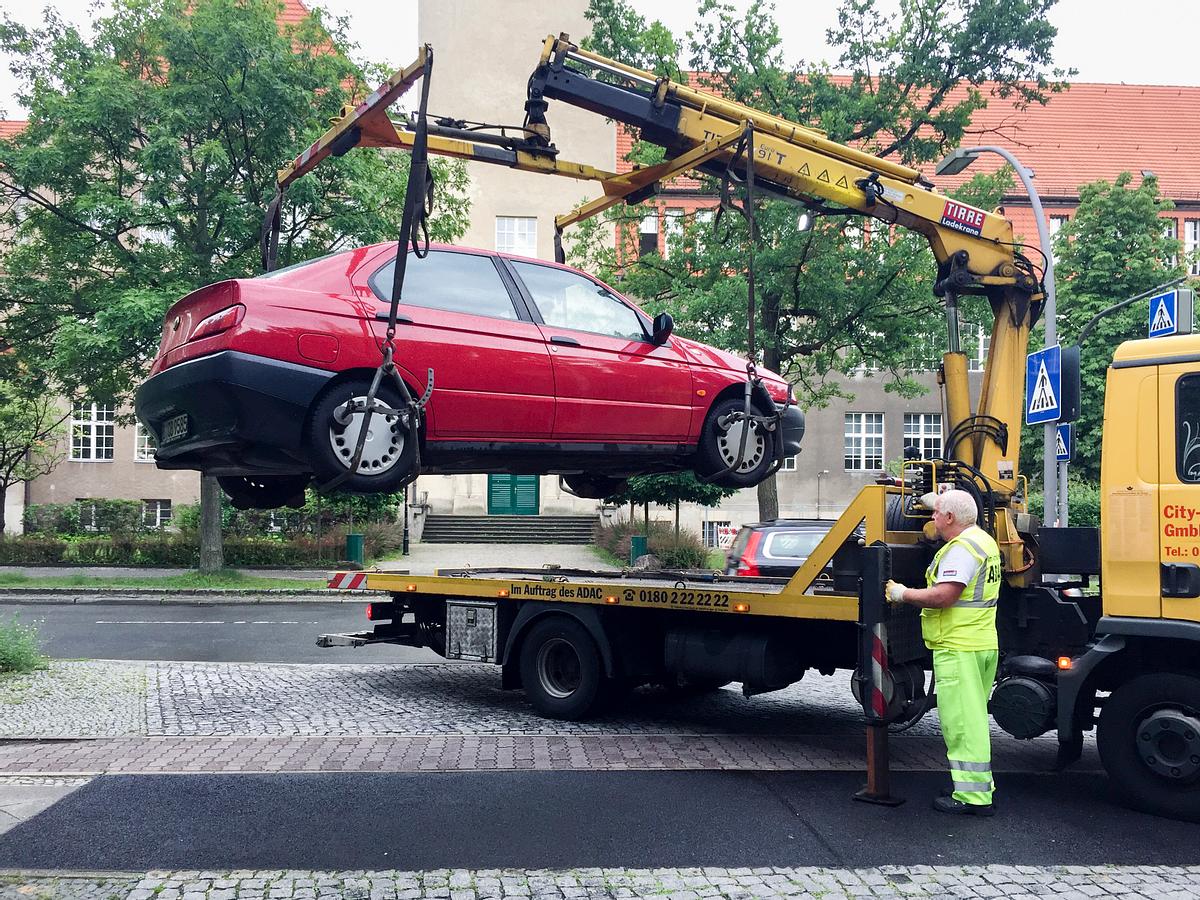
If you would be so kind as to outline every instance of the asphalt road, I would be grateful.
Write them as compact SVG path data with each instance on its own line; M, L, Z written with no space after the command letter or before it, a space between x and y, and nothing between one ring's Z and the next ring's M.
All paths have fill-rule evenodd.
M948 817L932 811L928 803L945 778L935 773L896 773L894 789L912 799L896 809L851 802L862 776L852 773L646 772L491 772L464 773L165 776L109 776L98 778L0 838L0 868L144 871L148 869L374 869L755 866L1006 865L1195 864L1196 826L1142 815L1110 804L1100 775L1005 775L998 816L990 819Z
M441 663L446 661L430 650L379 644L361 648L318 648L315 643L318 634L370 631L364 612L365 603L275 603L230 605L198 604L66 604L0 605L0 621L16 620L37 626L45 652L53 658L68 659L82 658L181 661L311 663Z

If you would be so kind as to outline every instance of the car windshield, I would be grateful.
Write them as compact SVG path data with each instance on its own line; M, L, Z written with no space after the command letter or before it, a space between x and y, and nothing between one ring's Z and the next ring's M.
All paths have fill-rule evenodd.
M807 558L825 536L826 531L792 531L788 532L776 532L769 535L764 548L764 555L771 557L802 560Z

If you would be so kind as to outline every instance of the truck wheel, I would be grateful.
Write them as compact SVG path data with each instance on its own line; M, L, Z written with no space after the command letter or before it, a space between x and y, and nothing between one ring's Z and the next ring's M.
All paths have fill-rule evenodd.
M346 424L339 423L334 414L349 400L365 400L370 384L364 379L351 379L332 386L319 395L313 406L307 425L307 445L319 482L329 481L345 472L352 462L365 412L353 413ZM410 474L416 459L416 447L399 417L376 412L372 415L363 452L356 472L340 484L340 490L349 493L387 493L399 490ZM391 385L383 384L377 393L377 399L391 408L398 408L401 402L399 394Z
M745 410L742 397L730 397L715 403L709 412L702 428L697 451L698 473L707 477L724 470L737 463L744 428L750 428L740 466L727 472L715 481L718 486L730 488L743 488L755 486L763 480L773 461L771 435L750 423L741 421L721 427L720 421L729 414ZM752 403L751 413L762 416L762 410Z
M600 701L605 678L602 661L598 648L587 630L574 619L563 615L553 615L536 622L523 642L520 658L522 684L534 708L543 716L574 721L584 720Z
M1168 673L1152 673L1134 678L1114 691L1104 706L1099 722L1098 747L1104 767L1117 790L1130 805L1145 812L1191 821L1200 821L1200 677Z

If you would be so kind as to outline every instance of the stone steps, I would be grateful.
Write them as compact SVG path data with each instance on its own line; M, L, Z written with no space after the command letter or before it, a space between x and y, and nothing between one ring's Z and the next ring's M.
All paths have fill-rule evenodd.
M422 543L523 543L592 544L598 517L578 516L474 516L430 515L425 523L422 535Z

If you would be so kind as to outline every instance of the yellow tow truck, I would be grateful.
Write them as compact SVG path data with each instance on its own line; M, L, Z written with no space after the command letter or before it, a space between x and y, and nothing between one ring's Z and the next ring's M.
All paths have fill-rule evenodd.
M347 108L326 134L279 174L280 191L329 156L367 145L433 153L596 182L602 196L556 220L560 229L621 202L640 202L662 181L691 169L751 181L759 191L823 212L853 212L925 235L938 264L934 293L945 300L949 348L938 372L948 412L943 459L915 463L898 482L865 487L792 579L735 577L695 572L599 573L556 569L440 571L436 576L345 572L332 575L330 587L386 592L390 597L369 604L370 632L320 636L321 646L390 642L431 648L445 657L500 664L505 687L525 689L535 709L548 716L579 720L636 684L651 682L707 687L738 681L747 695L791 685L808 671L854 670L868 722L911 721L929 707L924 675L928 665L914 610L888 611L881 595L885 577L916 584L939 544L916 497L950 484L976 496L983 525L1001 546L1005 580L999 607L1002 661L990 707L999 726L1021 739L1056 731L1063 765L1080 756L1083 732L1098 728L1099 753L1114 785L1127 801L1150 812L1200 821L1200 337L1190 335L1122 344L1107 374L1101 528L1047 528L1026 510L1018 457L1028 336L1042 308L1041 272L1017 247L1009 220L941 195L918 171L831 141L821 132L583 50L565 35L548 37L529 81L525 126L519 134L488 135L414 117L392 122L386 107L432 70L431 47L354 109ZM545 116L552 99L625 123L667 152L665 162L619 175L558 158ZM958 336L958 299L965 294L984 295L995 315L980 396L973 402ZM1099 574L1101 596L1081 591Z

